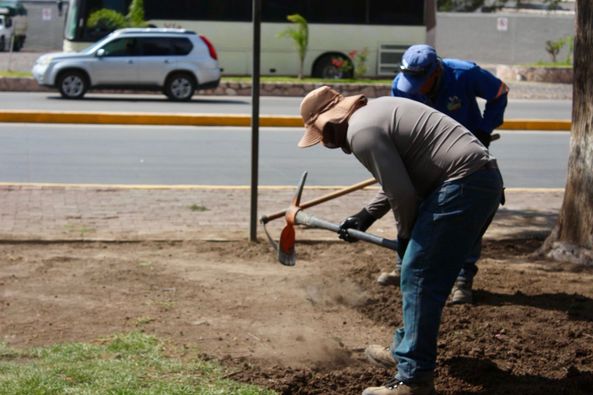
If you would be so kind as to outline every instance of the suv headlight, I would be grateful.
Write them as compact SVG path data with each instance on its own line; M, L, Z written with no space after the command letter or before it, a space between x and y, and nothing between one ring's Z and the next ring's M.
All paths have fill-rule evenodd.
M45 56L38 59L37 64L42 65L47 65L52 61L52 57L50 56Z

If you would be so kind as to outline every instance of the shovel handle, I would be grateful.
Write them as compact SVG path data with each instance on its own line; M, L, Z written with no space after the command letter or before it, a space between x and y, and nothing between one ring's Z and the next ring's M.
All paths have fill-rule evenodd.
M302 210L322 203L327 201L347 194L354 191L359 190L371 185L375 184L377 182L374 178L370 178L353 185L328 194L319 197L308 201L301 204L299 206ZM260 217L260 223L265 224L270 221L285 216L287 209L268 215L264 215Z
M380 246L388 248L392 250L397 251L398 244L396 240L386 239L376 235L358 230L354 229L347 229L348 235L359 240L365 241ZM295 217L295 223L323 229L338 233L339 233L340 229L339 225L320 219L302 211L298 211Z

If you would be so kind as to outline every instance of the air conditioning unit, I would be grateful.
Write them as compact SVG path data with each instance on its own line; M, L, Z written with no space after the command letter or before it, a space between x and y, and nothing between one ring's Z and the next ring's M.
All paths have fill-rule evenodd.
M400 65L403 53L405 52L409 45L405 45L383 44L385 45L380 45L378 53L377 71L377 75L384 76L394 76L399 70Z

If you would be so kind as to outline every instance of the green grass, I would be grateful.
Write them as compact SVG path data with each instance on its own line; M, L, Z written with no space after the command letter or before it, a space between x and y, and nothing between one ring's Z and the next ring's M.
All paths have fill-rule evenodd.
M309 78L297 79L299 78L288 76L263 76L259 79L261 83L295 83L299 84L304 83L323 83L327 84L346 83L372 84L377 85L391 85L393 79L331 79ZM252 79L251 76L226 76L222 78L222 82L235 82L250 83Z
M208 211L208 208L204 206L196 204L193 204L189 206L189 208L190 210L196 212L201 212Z
M4 70L0 71L0 77L21 78L32 78L32 73L27 71L11 71Z
M538 62L530 64L523 65L523 66L530 67L561 68L572 68L572 64L557 62L552 62L538 61Z
M273 395L275 392L235 382L224 378L224 373L220 366L198 359L185 362L178 359L162 355L164 346L157 338L136 332L112 337L99 344L71 343L27 350L17 350L0 343L0 395L52 395L71 394L90 395L94 394L125 395L187 395L196 394L205 395L226 394L249 395Z

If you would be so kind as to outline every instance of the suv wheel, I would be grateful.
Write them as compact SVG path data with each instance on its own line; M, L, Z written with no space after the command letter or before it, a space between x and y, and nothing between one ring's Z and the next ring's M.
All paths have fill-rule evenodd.
M2 51L2 52L6 50L6 41L4 36L0 37L0 51Z
M164 91L166 95L170 100L179 101L186 101L190 100L194 93L195 89L195 83L194 78L190 75L186 73L177 73L170 76L167 80L165 84Z
M83 73L76 71L67 71L59 76L58 83L58 87L62 97L69 99L78 99L82 98L85 94L88 88L87 80Z

